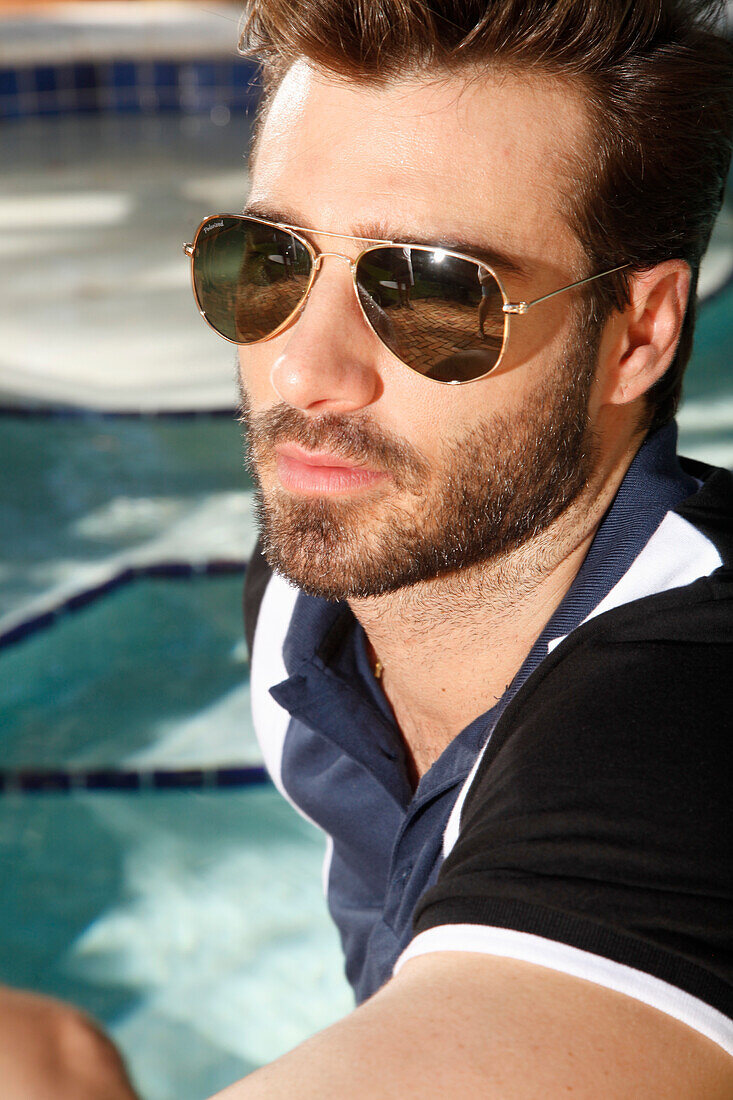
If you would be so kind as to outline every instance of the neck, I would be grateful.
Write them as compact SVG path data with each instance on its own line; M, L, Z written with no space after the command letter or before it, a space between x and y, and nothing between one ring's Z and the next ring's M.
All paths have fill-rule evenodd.
M618 488L638 446L638 441L610 471L605 468L552 525L526 543L492 560L379 597L350 601L352 610L366 632L373 659L382 665L381 683L403 737L413 782L417 781L450 742L471 721L492 707L501 697L523 663L535 641L569 589L585 557L602 518Z

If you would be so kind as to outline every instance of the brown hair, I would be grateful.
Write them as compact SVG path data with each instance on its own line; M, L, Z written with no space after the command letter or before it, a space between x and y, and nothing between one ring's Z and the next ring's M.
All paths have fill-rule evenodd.
M576 173L579 191L569 197L567 216L588 256L590 273L628 262L639 272L671 258L685 259L692 271L692 292L675 360L663 378L649 392L649 424L654 429L673 417L679 402L683 374L692 350L698 272L724 192L730 158L733 123L733 46L716 27L726 6L717 0L247 0L242 47L262 59L266 95L274 90L290 64L300 58L347 79L378 84L409 74L426 78L496 62L576 79L582 87L591 121L593 147ZM629 302L628 270L594 284L588 292L588 324L602 325L614 309L623 309Z

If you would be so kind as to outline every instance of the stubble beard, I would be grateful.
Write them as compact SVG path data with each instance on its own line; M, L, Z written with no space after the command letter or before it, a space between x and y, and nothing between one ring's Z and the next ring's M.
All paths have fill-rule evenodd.
M439 461L431 464L416 448L383 430L363 413L310 418L284 403L262 414L252 414L242 393L242 418L248 444L248 462L256 484L256 506L264 555L272 568L306 593L333 601L379 596L484 563L495 562L546 530L581 494L591 476L595 459L594 437L588 423L588 400L597 361L598 337L580 330L571 340L560 363L532 395L526 407L511 415L493 414L442 446ZM330 451L352 461L389 472L388 488L351 499L301 498L275 486L274 446L289 441L308 449ZM263 488L263 473L273 488Z

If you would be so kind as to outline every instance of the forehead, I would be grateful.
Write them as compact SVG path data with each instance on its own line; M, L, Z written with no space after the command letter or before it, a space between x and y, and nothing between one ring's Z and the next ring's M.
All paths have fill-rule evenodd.
M333 78L299 61L287 73L271 103L263 123L254 164L250 200L270 205L303 224L326 230L361 233L366 225L374 236L410 238L410 229L422 240L428 232L439 238L480 232L487 241L528 261L546 261L549 248L566 268L579 248L563 213L574 188L568 168L583 147L588 127L580 91L557 78L492 70L427 82L416 78L377 87Z

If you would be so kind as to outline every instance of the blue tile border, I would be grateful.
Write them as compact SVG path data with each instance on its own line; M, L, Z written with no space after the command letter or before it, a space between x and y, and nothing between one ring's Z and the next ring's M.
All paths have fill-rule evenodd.
M0 769L0 795L23 794L50 794L86 792L101 792L200 791L258 786L271 783L264 766L232 763L227 765L175 768L134 769L115 766L99 766L88 768L32 768ZM45 612L31 618L0 635L0 650L21 642L33 635L52 626L62 618L92 604L123 586L141 578L163 579L175 581L204 576L227 576L246 572L246 561L215 559L199 564L172 561L125 569L102 584L80 592Z
M13 769L0 769L0 795L23 794L65 794L82 792L141 793L156 791L203 791L221 789L244 788L271 784L270 777L263 766L233 764L228 766L170 769L131 769L104 767L85 769L35 768Z
M169 561L125 568L103 582L75 594L42 612L26 619L0 633L0 652L54 626L59 620L92 604L133 582L143 579L185 580L199 577L228 576L245 573L247 564L244 560L213 559L199 563Z
M183 111L194 113L224 106L231 110L245 110L256 104L260 93L258 66L249 59L240 57L175 60L162 57L144 61L116 58L105 61L0 68L0 120L74 113Z
M40 94L56 92L58 88L57 79L57 73L56 69L50 66L40 66L34 70L36 91Z
M16 95L18 90L17 85L17 72L14 70L1 69L0 72L0 98L5 97L12 97Z

